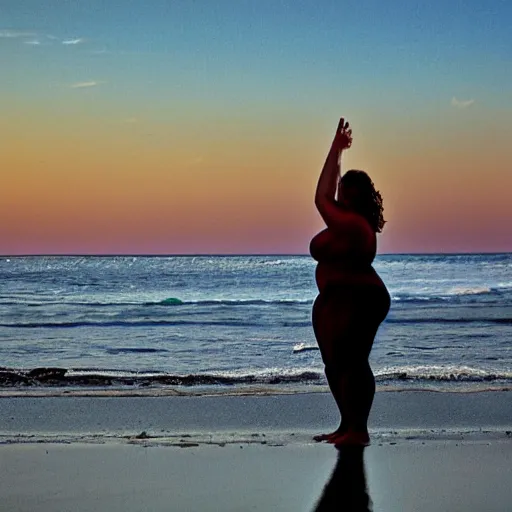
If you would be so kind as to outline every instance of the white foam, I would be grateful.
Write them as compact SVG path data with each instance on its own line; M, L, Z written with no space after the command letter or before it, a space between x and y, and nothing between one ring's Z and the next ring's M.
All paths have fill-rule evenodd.
M309 345L305 343L299 343L295 345L294 344L293 351L295 353L313 350L319 350L318 346L316 345Z
M455 287L450 289L447 293L449 295L470 295L490 293L492 291L490 287L482 286L477 286L473 287Z

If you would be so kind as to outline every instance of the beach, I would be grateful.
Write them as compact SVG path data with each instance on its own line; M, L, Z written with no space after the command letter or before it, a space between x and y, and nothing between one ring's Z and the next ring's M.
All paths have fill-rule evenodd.
M510 329L512 309L511 255L381 255L374 264L391 292L393 307L378 333L370 358L378 385L369 423L372 445L365 449L339 450L329 444L313 442L314 435L335 429L340 418L325 380L323 364L311 327L311 307L317 292L314 280L314 261L305 256L161 257L24 257L0 259L0 318L0 512L109 511L282 511L373 510L377 512L510 512L512 508L512 387Z
M3 395L0 399L0 497L0 511L73 511L112 510L133 511L294 510L455 511L508 512L512 504L512 420L509 391L467 393L417 392L377 392L370 420L371 446L363 450L338 450L331 445L313 442L312 435L336 426L336 410L329 393L160 396L94 396L75 396L68 390L66 394L55 392L49 396Z

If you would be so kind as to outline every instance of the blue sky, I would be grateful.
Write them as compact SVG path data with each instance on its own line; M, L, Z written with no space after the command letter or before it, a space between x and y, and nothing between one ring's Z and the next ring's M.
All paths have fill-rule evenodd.
M461 94L470 93L468 82L475 88L475 82L498 93L505 84L494 80L510 78L510 69L506 72L499 66L508 67L512 56L510 21L512 17L512 3L505 1L442 1L424 2L390 1L254 1L240 0L122 1L21 1L0 2L2 29L35 34L33 41L51 45L50 36L62 41L83 40L87 45L77 44L72 57L64 51L52 53L53 66L66 65L85 73L103 73L137 81L151 78L169 83L180 80L191 87L200 78L210 81L219 94L237 85L267 95L269 90L294 93L290 88L311 93L319 86L329 83L331 88L343 85L349 91L372 88L389 91L405 82L408 94L421 93L427 95L443 88L458 88ZM19 58L18 52L12 52L11 59ZM252 80L243 81L244 73ZM112 70L114 55L117 66Z

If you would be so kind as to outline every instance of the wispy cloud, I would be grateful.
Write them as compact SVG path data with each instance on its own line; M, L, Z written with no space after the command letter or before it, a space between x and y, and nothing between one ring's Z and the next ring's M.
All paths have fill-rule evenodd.
M34 32L22 31L3 29L0 29L0 38L18 38L29 37L33 37L36 35Z
M49 45L55 42L55 44L61 44L67 46L75 46L86 42L86 39L81 37L73 38L63 39L51 34L45 34L32 31L27 31L7 29L0 29L0 39L28 39L22 43L32 45Z
M81 88L85 88L94 87L100 84L102 82L94 81L86 81L84 82L77 82L70 85L69 87L74 89Z
M456 108L463 109L465 109L469 107L475 103L475 99L463 100L459 100L458 98L454 97L453 97L451 101L451 105Z
M75 38L77 39L73 39L63 40L62 43L64 45L75 45L80 44L84 42L84 39L80 38Z

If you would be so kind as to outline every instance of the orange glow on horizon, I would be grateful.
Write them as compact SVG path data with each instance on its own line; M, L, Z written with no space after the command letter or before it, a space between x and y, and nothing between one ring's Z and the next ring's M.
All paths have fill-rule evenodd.
M0 203L2 254L27 253L295 253L306 253L310 237L323 226L312 202L316 183L330 140L329 132L322 136L310 126L304 134L287 123L264 124L261 120L247 128L232 122L218 123L214 136L207 129L194 134L189 127L180 132L177 126L162 127L158 122L108 123L100 118L86 118L78 131L73 129L70 118L64 114L58 123L49 124L49 112L38 111L39 117L19 116L15 124L0 121L3 199ZM460 136L433 134L430 127L396 125L396 133L386 132L383 126L362 127L358 146L356 118L354 148L343 157L343 168L365 168L383 194L387 225L380 239L380 252L428 252L455 251L512 250L512 234L508 223L498 229L497 222L512 217L508 191L512 188L511 149L501 131L499 137L487 135L477 148L465 127Z

